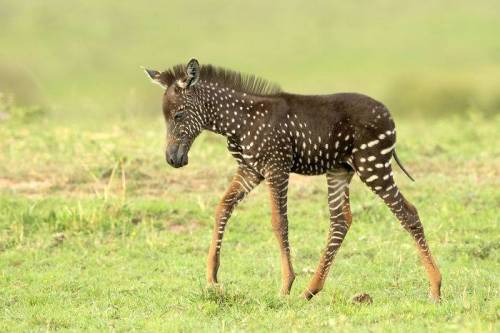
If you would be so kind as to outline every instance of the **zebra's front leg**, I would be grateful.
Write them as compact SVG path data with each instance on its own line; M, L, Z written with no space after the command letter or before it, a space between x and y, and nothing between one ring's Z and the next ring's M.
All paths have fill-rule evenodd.
M322 257L315 273L309 284L308 288L303 292L303 297L309 300L323 288L330 267L337 251L340 247L347 232L351 224L352 218L349 203L349 192L348 187L353 175L352 171L343 169L327 172L328 194L328 199L330 214L330 226L326 249Z
M217 283L217 274L220 263L220 251L224 232L226 224L235 206L254 188L261 182L263 178L262 176L243 166L240 166L237 172L216 209L215 216L215 221L212 235L212 239L208 255L207 268L207 281L209 284L213 284Z
M269 187L272 216L272 227L280 247L281 260L282 282L281 295L289 295L295 276L291 260L290 249L288 237L287 201L287 194L289 177L289 173L279 173L266 176L266 181Z

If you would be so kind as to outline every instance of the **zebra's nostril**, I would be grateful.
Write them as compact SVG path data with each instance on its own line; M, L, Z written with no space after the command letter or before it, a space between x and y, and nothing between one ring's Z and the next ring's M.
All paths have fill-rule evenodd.
M166 162L170 165L173 165L174 163L173 157L167 152L165 155Z
M165 151L167 163L171 165L171 166L175 166L175 163L176 165L178 159L177 156L179 148L179 144L173 143L167 147L166 152Z

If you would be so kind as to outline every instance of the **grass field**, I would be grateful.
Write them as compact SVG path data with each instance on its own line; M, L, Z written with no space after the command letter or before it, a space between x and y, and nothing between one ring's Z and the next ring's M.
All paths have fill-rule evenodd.
M500 217L500 37L500 4L497 0L413 2L378 0L367 2L282 0L278 1L132 1L90 0L0 1L0 332L67 331L203 332L207 331L298 332L338 331L355 332L500 332ZM289 189L290 240L297 278L289 298L278 297L281 282L278 246L271 229L267 188L262 184L235 210L224 237L219 289L208 289L205 282L205 262L211 235L214 209L236 169L223 138L205 132L193 145L188 167L174 171L164 161L164 123L159 110L161 91L149 83L138 67L144 65L161 70L194 57L206 62L256 74L280 83L285 90L300 93L362 92L385 102L395 117L398 130L398 154L417 182L412 183L397 168L396 181L408 199L417 206L430 245L443 275L443 302L438 305L428 302L428 282L411 239L387 209L356 177L352 183L353 226L337 256L324 291L308 303L299 298L316 267L327 237L328 217L325 177L293 176ZM371 305L352 304L351 297L366 292L374 298Z
M271 229L266 187L260 187L236 210L225 237L220 275L222 290L207 290L204 277L206 253L211 233L213 209L235 169L222 138L207 134L198 140L192 150L188 167L178 170L167 167L162 154L163 125L161 120L124 120L109 126L87 129L81 126L55 126L42 115L24 113L5 122L0 137L0 272L0 331L66 330L169 331L314 331L332 329L343 331L498 331L499 218L500 152L492 142L499 142L499 117L487 118L473 116L432 122L399 121L399 150L401 157L417 179L413 184L400 172L396 175L403 192L418 206L431 245L443 273L443 303L437 306L427 300L427 281L411 239L399 226L386 207L357 179L353 181L353 226L338 256L324 292L308 303L298 298L316 266L325 241L328 222L324 177L294 177L291 184L289 209L292 251L298 276L291 297L283 299L278 296L280 285L279 253ZM368 292L374 299L373 305L353 305L349 299L358 292Z

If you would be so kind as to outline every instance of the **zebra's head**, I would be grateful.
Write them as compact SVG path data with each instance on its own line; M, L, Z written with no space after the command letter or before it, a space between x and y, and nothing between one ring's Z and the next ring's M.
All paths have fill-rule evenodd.
M171 76L165 72L161 73L154 70L145 69L146 73L153 82L162 86L165 90L163 98L163 112L167 126L167 145L165 155L167 163L176 168L184 166L188 163L188 153L192 143L209 121L209 116L204 110L203 95L196 85L199 79L200 73L200 65L196 59L191 59L185 68L185 72L182 78L173 80Z

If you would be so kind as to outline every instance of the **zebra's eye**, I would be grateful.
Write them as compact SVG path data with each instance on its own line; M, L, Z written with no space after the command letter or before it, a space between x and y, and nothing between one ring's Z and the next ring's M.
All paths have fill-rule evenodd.
M181 120L184 116L185 112L181 110L182 111L177 111L174 115L174 120L177 121Z
M185 107L184 105L180 105L177 109L175 114L174 115L174 120L176 120L177 121L182 119L184 115L185 111Z

